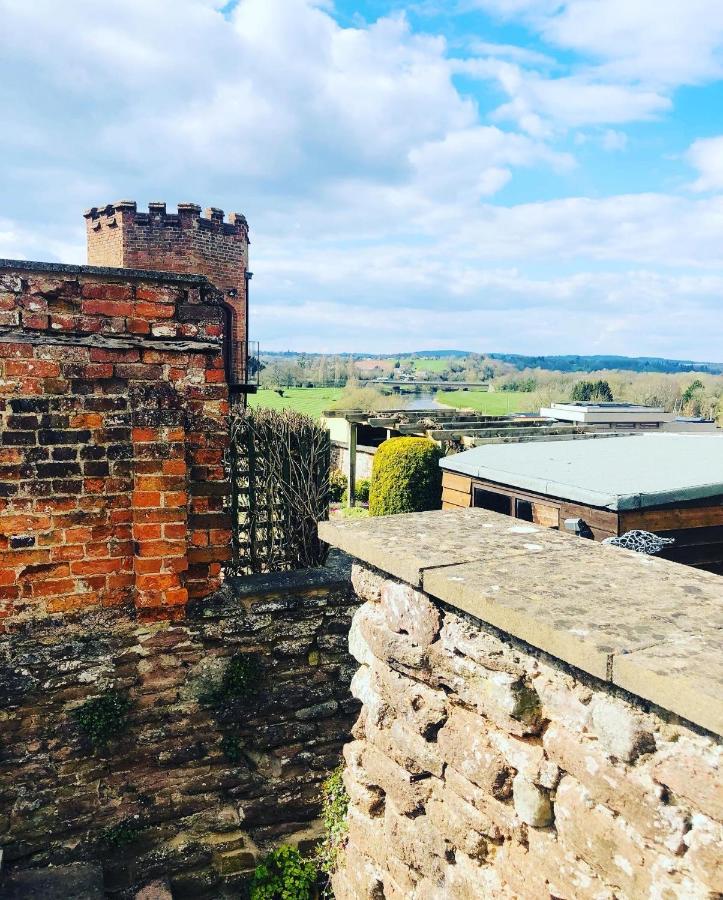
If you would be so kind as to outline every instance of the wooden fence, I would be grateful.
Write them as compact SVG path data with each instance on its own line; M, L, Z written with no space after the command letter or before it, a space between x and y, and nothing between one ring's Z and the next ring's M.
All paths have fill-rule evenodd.
M232 417L229 458L234 546L232 570L234 574L253 574L296 569L323 564L327 548L317 537L317 522L328 517L331 450L329 433L311 418L292 411L278 411L267 409L248 409Z

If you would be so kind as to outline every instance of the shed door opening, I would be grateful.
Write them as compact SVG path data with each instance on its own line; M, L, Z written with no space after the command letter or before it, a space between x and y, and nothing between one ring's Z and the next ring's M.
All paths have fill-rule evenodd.
M505 495L486 490L475 485L473 488L473 507L486 509L511 516L511 498Z
M516 518L526 521L533 522L533 506L530 501L521 499L515 499L515 514Z

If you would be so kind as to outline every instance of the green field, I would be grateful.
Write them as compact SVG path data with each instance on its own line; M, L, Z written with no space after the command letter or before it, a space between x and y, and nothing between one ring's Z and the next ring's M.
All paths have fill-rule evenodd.
M534 409L531 400L532 394L524 392L503 391L493 392L469 391L455 391L453 392L437 392L436 400L443 404L458 408L468 408L483 414L494 415L502 415L515 412L528 412L539 411Z
M341 388L285 388L281 398L275 390L262 389L248 399L251 407L267 407L275 409L290 408L318 419L325 409L333 408L343 392ZM502 392L454 391L452 392L437 392L436 399L439 403L458 408L468 408L488 415L503 415L509 412L528 412L535 411L531 402L531 394L523 392Z
M421 370L433 373L440 373L449 368L453 361L449 358L423 357L423 358L412 357L400 359L401 366L411 366L416 370Z
M249 396L249 406L254 407L264 407L276 409L283 409L290 408L318 419L324 410L333 407L342 392L342 388L283 388L283 398L275 390L263 389Z

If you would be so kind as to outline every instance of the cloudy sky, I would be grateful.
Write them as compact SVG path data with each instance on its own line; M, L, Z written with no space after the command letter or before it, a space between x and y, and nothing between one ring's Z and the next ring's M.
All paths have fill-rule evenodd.
M723 361L723 1L713 0L282 0L0 0L0 256L84 262L83 208L123 198L197 203L245 213L252 227L252 334L268 349L395 351L432 347L532 353L615 353Z

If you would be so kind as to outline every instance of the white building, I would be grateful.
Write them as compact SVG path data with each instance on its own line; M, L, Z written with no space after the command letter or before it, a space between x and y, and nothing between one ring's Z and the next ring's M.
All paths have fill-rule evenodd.
M541 408L540 415L557 421L594 426L601 430L607 429L622 430L634 429L659 430L669 432L684 432L689 433L716 432L715 421L693 417L681 417L660 408L621 402L571 402L569 403L554 403L549 407Z

